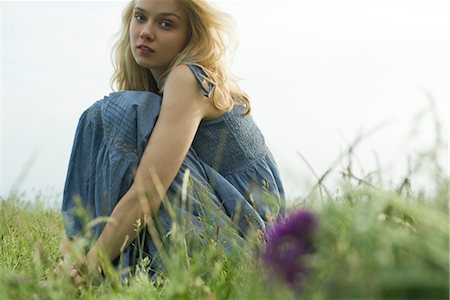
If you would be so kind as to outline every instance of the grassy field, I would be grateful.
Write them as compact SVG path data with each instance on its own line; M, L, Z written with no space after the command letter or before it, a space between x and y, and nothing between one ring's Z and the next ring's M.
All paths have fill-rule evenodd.
M335 191L329 192L324 185L318 183L308 196L291 202L286 219L275 224L268 231L266 244L251 241L225 256L223 248L213 237L207 237L208 242L188 256L185 249L186 241L182 231L175 236L170 253L165 259L166 269L153 280L149 280L143 264L142 270L125 282L120 281L114 270L109 270L104 280L90 281L80 289L73 288L68 276L53 276L53 270L57 264L60 244L64 235L61 215L57 209L45 207L38 199L31 199L25 195L12 195L0 201L0 299L68 299L80 297L84 299L449 299L449 177L439 169L433 168L431 188L426 192L416 191L412 188L408 176L392 187L385 187L370 178L358 178L347 171Z

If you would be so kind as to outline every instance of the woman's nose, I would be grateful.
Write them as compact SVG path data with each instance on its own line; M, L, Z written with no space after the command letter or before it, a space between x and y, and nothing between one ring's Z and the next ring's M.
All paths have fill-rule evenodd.
M145 40L147 39L150 40L154 40L155 38L154 24L151 22L149 22L143 26L140 33L140 37Z

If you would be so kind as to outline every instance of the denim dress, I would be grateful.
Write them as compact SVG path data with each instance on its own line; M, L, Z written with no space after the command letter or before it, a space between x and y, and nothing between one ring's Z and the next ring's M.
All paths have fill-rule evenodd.
M244 116L245 108L236 104L233 109L217 119L201 122L191 146L155 218L160 227L158 232L163 239L169 235L174 218L189 220L194 227L193 234L202 232L208 226L220 229L223 233L224 247L233 247L225 233L230 228L236 228L236 235L244 241L249 229L265 230L265 225L284 213L285 205L283 188L275 161L265 143L263 136L251 116ZM162 98L158 94L142 91L122 91L113 93L96 102L81 115L75 135L63 196L62 207L65 228L68 239L89 234L94 239L99 236L104 226L101 222L92 226L87 226L94 218L110 216L116 204L132 185L134 175L159 115ZM149 259L152 274L159 268L161 262L156 245L147 229L139 234L140 245L135 241L123 251L120 260L113 262L118 267L132 269L144 258ZM207 75L202 68L196 65L188 65L198 81L199 90L209 98L214 88L212 84L205 86L204 79Z

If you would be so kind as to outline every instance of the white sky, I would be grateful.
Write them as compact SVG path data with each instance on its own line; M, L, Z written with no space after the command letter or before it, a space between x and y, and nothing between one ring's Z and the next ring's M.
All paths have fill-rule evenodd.
M443 127L443 137L448 139L450 89L449 85L450 3L443 0L348 0L300 1L218 1L217 5L235 17L240 43L231 68L240 79L240 83L253 100L254 117L262 129L278 163L290 198L307 193L316 179L297 153L300 152L319 175L323 174L357 136L385 122L385 126L365 139L356 150L355 165L363 167L366 173L377 169L377 158L384 175L396 182L406 171L407 158L430 146L434 138L433 123L425 90L433 95ZM2 1L1 28L1 166L0 195L4 198L13 188L33 193L39 191L57 198L63 187L75 129L80 115L89 105L110 92L109 81L112 71L109 56L112 35L118 30L124 2L62 1L31 2ZM448 156L441 161L446 165Z

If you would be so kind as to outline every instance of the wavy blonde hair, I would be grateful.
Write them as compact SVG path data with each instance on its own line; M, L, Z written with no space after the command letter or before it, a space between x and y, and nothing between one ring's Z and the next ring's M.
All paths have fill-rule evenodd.
M240 89L227 67L227 50L234 50L235 43L234 26L229 15L217 9L205 0L178 0L180 7L185 11L188 18L188 26L189 42L171 63L167 71L159 78L154 78L148 69L137 64L131 52L129 31L132 14L136 0L132 0L125 8L122 17L122 25L117 40L113 45L112 58L114 72L111 81L112 88L116 87L120 90L138 90L156 92L164 91L164 85L158 89L157 83L170 73L172 69L181 64L191 64L199 66L209 75L203 79L215 85L211 98L215 107L222 110L230 110L236 102L247 107L246 115L250 112L250 103L248 95Z

